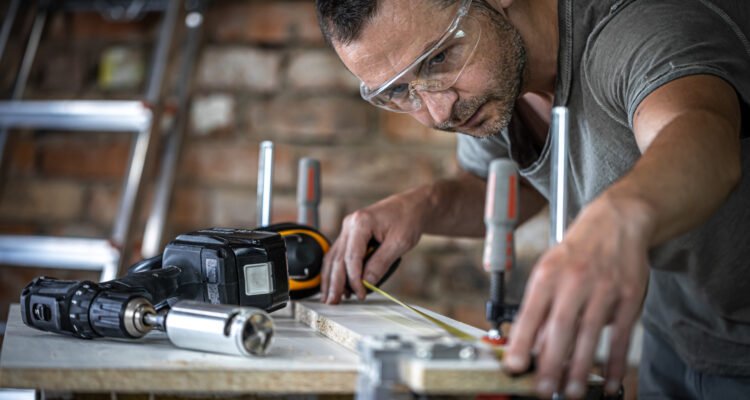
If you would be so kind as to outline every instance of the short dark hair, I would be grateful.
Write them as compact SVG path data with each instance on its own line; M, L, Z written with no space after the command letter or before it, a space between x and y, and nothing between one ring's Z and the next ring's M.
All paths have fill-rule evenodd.
M345 43L347 44L357 39L361 32L366 21L370 20L376 13L379 0L316 0L317 15L321 31L327 43L332 45L333 41Z
M377 11L379 0L316 0L317 15L319 24L324 37L327 43L332 45L333 41L348 44L357 39L361 33L366 22L373 18ZM454 3L458 0L434 0L440 5L444 7Z

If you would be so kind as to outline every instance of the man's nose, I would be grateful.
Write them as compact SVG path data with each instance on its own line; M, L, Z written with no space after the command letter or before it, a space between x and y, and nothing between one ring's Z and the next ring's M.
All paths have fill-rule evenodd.
M431 117L436 124L440 124L446 122L450 119L454 103L458 100L458 96L455 90L447 89L448 90L436 91L421 91L419 94L423 102L423 106L427 109Z

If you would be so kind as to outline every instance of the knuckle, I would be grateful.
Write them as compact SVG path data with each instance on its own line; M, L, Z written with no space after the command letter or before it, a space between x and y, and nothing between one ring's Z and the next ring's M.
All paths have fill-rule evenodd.
M346 221L348 226L352 228L360 227L367 224L371 220L370 212L365 210L357 210L351 214L346 217Z
M566 269L565 274L567 278L575 280L578 283L584 283L591 280L592 278L597 279L601 277L595 263L590 260L577 258L566 261Z
M581 324L583 328L582 332L588 337L593 337L595 330L599 331L598 326L601 325L600 318L597 313L593 313L589 312L584 315L581 320Z
M625 284L620 286L619 292L619 296L621 300L627 303L637 300L638 296L638 290L634 286Z
M402 235L404 239L398 242L401 246L400 250L406 251L414 247L419 241L421 236L419 232L406 232Z
M554 266L549 262L542 262L535 267L532 272L530 277L530 281L536 284L545 284L555 278L556 272Z
M617 296L618 290L617 286L614 281L610 280L600 280L596 286L595 295L600 296L603 304L611 304L615 301Z

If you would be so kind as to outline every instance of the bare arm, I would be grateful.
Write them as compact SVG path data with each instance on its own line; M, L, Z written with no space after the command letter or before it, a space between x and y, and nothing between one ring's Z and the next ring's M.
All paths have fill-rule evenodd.
M486 192L486 181L469 172L461 171L457 177L439 181L425 188L429 210L424 222L424 233L431 234L455 236L482 237L485 233L485 226L483 220L483 216ZM532 217L546 204L546 199L540 194L528 183L522 179L520 192L521 210L519 225Z
M454 177L442 180L391 196L372 205L348 215L344 220L341 234L325 257L322 274L321 301L335 304L341 300L347 280L359 299L365 298L366 291L361 283L362 278L374 284L385 274L388 268L396 259L415 246L423 233L454 236L482 237L485 231L483 216L485 197L485 180L464 171ZM521 214L522 221L534 215L545 203L544 198L527 184L522 181L521 194ZM363 260L367 243L372 236L382 244L363 268Z
M514 326L506 366L511 372L526 369L532 348L538 346L537 390L543 396L549 396L560 386L570 398L581 398L599 336L604 325L612 322L613 327L607 371L607 391L611 393L617 390L624 374L630 333L641 308L649 272L647 253L650 248L692 228L703 222L721 205L740 178L739 105L734 89L723 80L712 76L689 76L666 84L649 95L639 106L634 123L634 134L643 155L632 170L581 211L561 244L550 249L534 268L527 287L521 312ZM567 377L563 377L563 364L570 359Z
M656 91L642 102L636 112L634 120L635 136L643 156L626 179L622 180L610 190L611 195L630 199L641 204L651 222L649 244L656 245L687 231L704 221L720 206L740 179L740 117L739 104L734 89L722 79L711 76L695 76L678 80Z

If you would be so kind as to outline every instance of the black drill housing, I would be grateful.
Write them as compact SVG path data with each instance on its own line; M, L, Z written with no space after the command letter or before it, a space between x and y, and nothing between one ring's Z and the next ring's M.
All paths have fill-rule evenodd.
M193 300L217 304L233 304L260 308L270 312L285 306L289 298L289 289L285 241L278 233L240 229L212 228L180 235L166 246L163 255L142 261L132 266L124 277L99 284L87 281L67 281L43 277L37 278L24 288L21 295L21 306L23 321L27 325L41 330L87 338L102 337L134 338L123 323L128 304L139 298L144 298L159 310L181 300Z
M215 304L235 304L260 308L270 312L284 307L289 299L289 286L285 242L278 233L252 230L221 228L212 228L180 235L166 246L161 259L161 266L190 266L201 279L201 287L195 297L189 299Z

